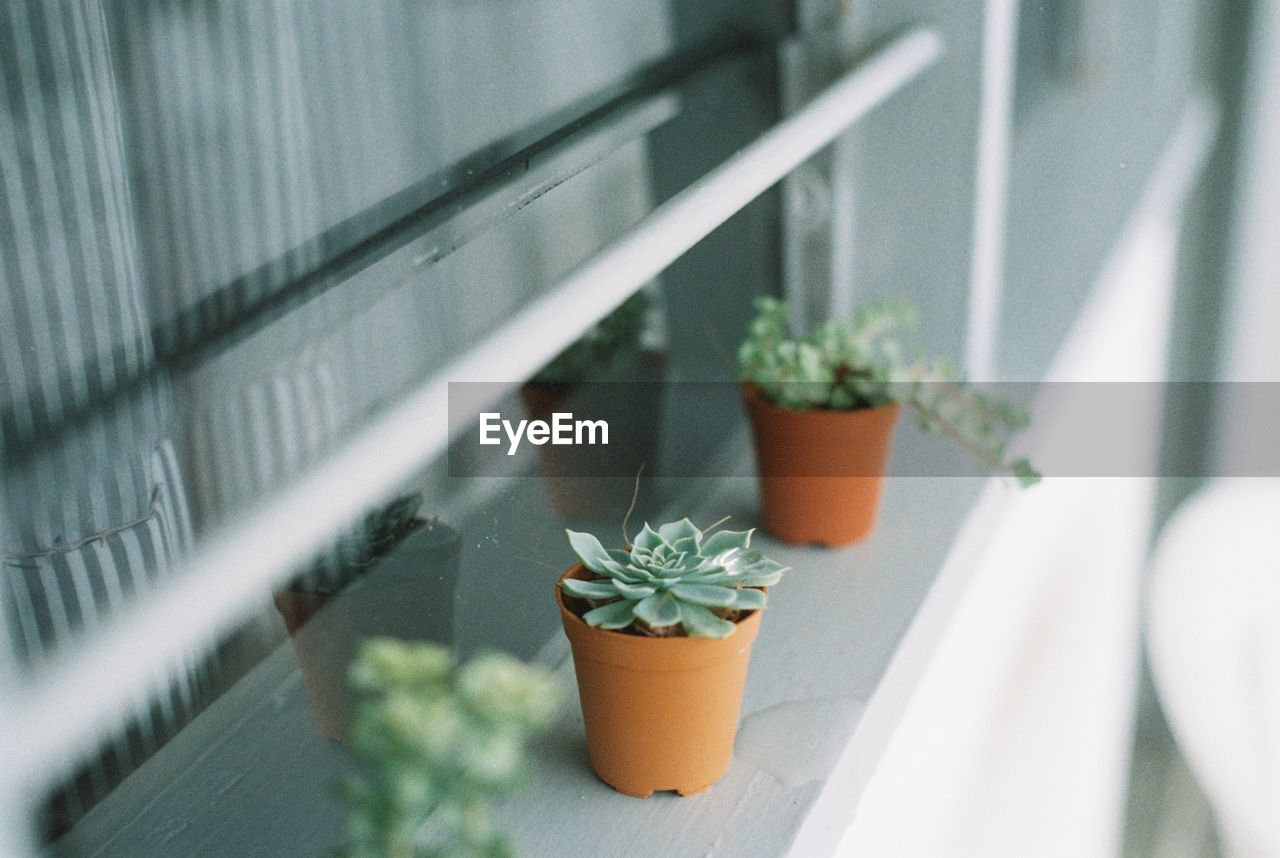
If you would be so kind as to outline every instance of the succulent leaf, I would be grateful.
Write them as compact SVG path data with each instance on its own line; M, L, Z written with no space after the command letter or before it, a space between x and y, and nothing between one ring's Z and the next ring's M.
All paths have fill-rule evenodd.
M744 549L748 548L754 529L740 532L728 531L721 531L711 535L702 543L702 555L714 557L732 549Z
M740 567L738 574L748 577L756 577L764 575L780 574L788 568L782 564L765 557L757 555Z
M725 637L734 630L735 624L717 616L705 607L687 602L680 602L681 623L690 636L697 636L717 638Z
M610 558L621 567L625 568L631 561L632 557L632 553L622 549L609 549L608 554Z
M608 553L594 535L566 530L570 544L586 568L597 573L604 573L611 559Z
M590 625L612 630L624 628L632 623L635 618L634 610L638 602L629 600L625 600L608 604L594 609L583 615L583 620Z
M696 555L699 550L699 536L686 536L677 539L672 542L673 547L677 552Z
M656 592L656 587L629 583L619 580L614 579L612 583L613 587L616 591L615 595L619 594L626 599L643 599L651 595Z
M675 624L680 621L680 609L676 598L669 590L648 596L637 604L634 610L635 616L653 628L664 628Z
M728 551L718 559L720 563L726 571L732 574L740 574L742 569L763 559L762 553L757 549L746 548Z
M658 533L652 530L646 521L642 529L633 542L633 550L638 550L648 552L653 550L662 545L664 540Z
M615 599L622 595L628 595L617 586L617 582L609 579L589 580L574 579L570 578L565 580L563 584L563 590L570 595L578 598L594 600Z
M687 602L707 607L722 608L731 608L735 607L738 591L725 587L702 584L681 584L672 587L670 591L672 595Z
M742 587L770 587L775 585L780 581L782 574L782 569L776 572L760 574L744 575L741 581Z
M681 577L680 583L688 584L711 585L730 587L735 587L740 584L740 580L727 571L720 567L714 567L708 570L687 575Z
M765 608L767 600L767 594L763 590L752 587L743 587L733 591L735 596L733 608L739 610L756 610Z
M695 551L701 537L701 532L687 517L676 522L669 523L661 526L658 531L659 536L666 542L679 550L690 550L681 548L676 542L692 538Z

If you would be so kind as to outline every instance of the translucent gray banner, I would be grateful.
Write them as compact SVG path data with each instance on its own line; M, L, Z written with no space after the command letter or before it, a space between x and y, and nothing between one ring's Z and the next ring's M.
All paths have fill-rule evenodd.
M450 384L450 423L460 431L448 455L451 476L633 477L642 465L649 477L752 476L761 464L750 454L724 455L725 447L736 438L753 438L757 453L767 447L765 469L777 476L867 476L958 477L983 475L1024 457L1045 477L1280 476L1280 383L1005 383L977 386L950 403L955 385L903 384L894 390L903 403L890 435L887 466L847 452L873 445L857 427L859 411L781 408L764 397L770 429L762 429L761 418L749 419L745 388L731 382L598 382L551 388L527 385L516 394L500 395L497 384L465 383ZM990 403L1008 403L1025 409L1030 422L1024 431L1001 433L999 424L987 434L968 408L973 391ZM819 455L776 457L768 453L791 444ZM1215 456L1175 454L1207 442ZM1204 426L1217 426L1219 436L1203 436ZM805 423L816 424L817 435L806 435ZM804 391L792 391L792 400L805 400ZM701 431L715 426L713 437Z

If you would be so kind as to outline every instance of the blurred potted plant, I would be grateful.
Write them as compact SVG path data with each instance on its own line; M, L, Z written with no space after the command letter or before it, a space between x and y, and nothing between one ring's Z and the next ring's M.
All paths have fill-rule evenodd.
M567 531L570 543L581 562L563 574L555 590L563 624L571 645L592 766L602 780L623 794L641 797L666 789L687 796L704 790L721 777L730 762L752 643L758 631L767 588L777 583L786 568L749 547L751 531L705 534L685 519L652 529L646 524L627 549L606 550L593 535Z
M572 412L584 417L606 420L611 426L627 425L641 443L623 448L612 446L565 448L547 444L539 448L539 463L550 490L553 509L564 519L587 521L624 510L631 495L630 475L653 457L662 410L662 382L665 376L666 356L652 342L656 315L655 300L648 290L637 292L556 357L521 388L520 395L529 419L549 422L555 412Z
M447 641L452 635L455 592L460 571L461 539L457 531L435 518L420 518L421 494L400 497L370 515L331 552L322 564L274 595L275 604L284 619L320 729L328 737L340 741L345 737L352 708L346 675L360 639L383 636L414 640Z
M370 512L360 525L344 536L305 572L297 576L283 589L275 594L274 600L290 634L296 632L335 596L370 569L374 563L426 522L417 515L423 500L421 494L416 493L396 498L385 506Z
M1008 436L1028 425L1027 411L1017 404L995 400L967 385L961 375L942 361L908 358L902 335L915 325L912 307L900 301L879 301L860 308L852 320L830 320L805 337L790 334L786 304L769 296L756 301L758 311L738 352L739 376L754 432L761 487L764 525L769 532L786 542L843 545L864 538L873 526L893 433L903 404L914 410L923 429L948 435L988 467L1011 475L1025 488L1041 478L1026 459L1004 460Z
M511 855L511 848L491 818L491 802L513 791L529 777L523 746L532 735L549 724L558 706L559 692L550 674L500 654L480 654L464 666L456 666L446 648L428 644L374 638L363 643L350 671L350 686L361 696L351 728L349 744L361 774L342 783L342 792L350 808L350 848L344 853L354 858L472 858ZM426 841L419 841L419 831L428 817L435 823Z

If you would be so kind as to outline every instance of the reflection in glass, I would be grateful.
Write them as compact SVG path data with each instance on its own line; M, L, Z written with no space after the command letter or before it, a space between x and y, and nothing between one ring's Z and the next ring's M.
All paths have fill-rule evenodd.
M407 496L370 515L360 532L344 541L342 563L299 578L273 596L290 638L321 731L334 741L344 741L352 714L347 678L349 667L363 638L382 637L448 643L453 639L453 601L460 571L461 538L459 532L438 520L418 517L421 496Z
M656 161L648 133L680 113L676 97L642 122L606 123L590 154L484 202L495 215L473 232L420 231L386 251L355 259L369 237L475 181L474 173L558 131L676 49L668 3L641 0L622 14L593 1L355 6L342 0L185 4L14 0L0 13L0 295L0 610L0 674L28 675L173 579L190 551L327 456L400 395L475 342L686 181ZM548 640L556 620L546 595L563 561L556 516L597 515L616 522L630 499L630 477L583 490L538 480L453 481L438 462L402 487L422 497L421 506L392 502L324 550L235 630L203 652L137 654L180 664L167 688L143 699L93 758L73 764L45 811L44 833L70 855L112 842L135 854L162 848L136 819L142 807L171 819L242 820L240 835L267 850L272 830L305 831L288 848L322 852L336 843L330 785L346 759L333 745L350 713L341 680L355 640L375 632L448 642L462 652L493 644L528 658ZM613 359L594 360L590 375L657 380L669 374L661 307L650 306ZM759 129L726 125L703 110L694 129L700 159L716 161ZM659 440L664 402L591 403ZM256 829L244 816L262 796L288 794L292 803ZM727 87L746 89L751 75L739 67L702 88L721 102ZM525 389L530 413L560 406L536 401L542 380ZM660 145L683 153L678 136Z

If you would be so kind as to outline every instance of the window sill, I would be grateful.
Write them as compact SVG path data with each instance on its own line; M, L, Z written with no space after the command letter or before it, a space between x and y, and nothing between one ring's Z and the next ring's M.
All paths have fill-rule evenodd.
M887 480L878 527L869 541L840 551L788 546L760 537L769 555L795 568L773 593L752 658L734 761L725 777L704 794L685 798L659 793L643 801L618 794L595 778L588 764L567 644L559 630L539 658L554 665L570 689L559 721L535 746L535 782L499 811L520 854L601 855L620 843L644 843L650 853L673 856L823 854L834 848L957 602L984 534L1011 493L980 478L900 478ZM286 643L207 710L56 845L58 854L329 854L343 838L346 813L331 784L348 763L342 747L319 736L291 648ZM756 522L755 480L741 477L720 479L686 512L697 521L731 515L736 522Z

